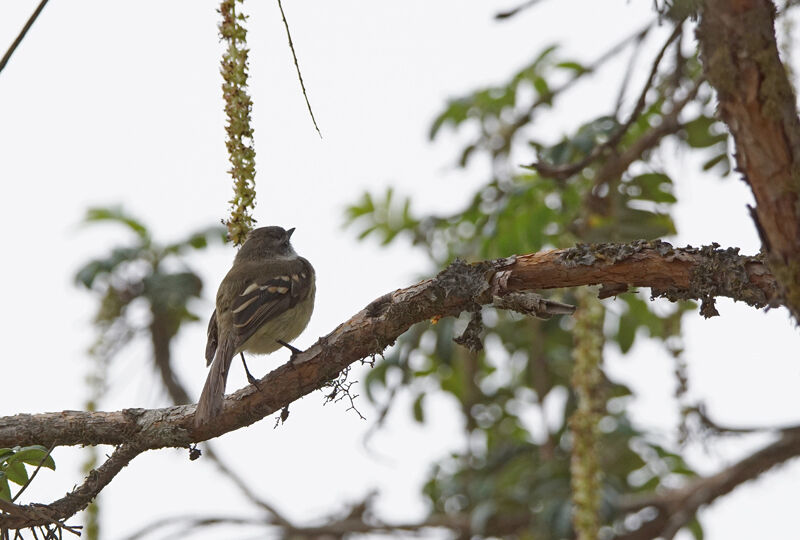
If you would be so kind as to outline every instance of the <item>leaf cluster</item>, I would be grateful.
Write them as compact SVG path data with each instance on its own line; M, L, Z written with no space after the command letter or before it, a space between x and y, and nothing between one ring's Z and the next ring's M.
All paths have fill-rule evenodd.
M32 445L32 446L8 448L0 448L0 499L8 501L12 500L9 481L21 486L24 486L30 481L26 465L36 467L45 467L55 471L56 465L47 448L40 445Z
M183 323L198 320L198 316L190 310L190 301L201 296L202 280L184 261L184 256L192 251L204 249L213 241L226 242L226 230L219 225L197 231L178 241L164 244L153 241L149 228L119 208L93 208L87 211L85 224L113 223L122 226L131 233L133 241L127 245L115 247L106 255L89 261L76 272L75 279L76 284L99 295L99 305L94 321L99 337L90 352L105 364L142 329L141 317L132 317L131 308L139 304L149 312L148 331L157 331L150 339L158 338L167 343L178 331ZM102 370L98 368L93 379L103 379Z
M669 173L655 155L666 139L680 152L704 154L703 169L729 172L728 138L711 111L710 94L695 54L684 55L678 40L670 67L658 71L639 115L626 123L619 109L589 119L552 144L535 137L534 120L539 107L555 107L564 90L601 66L558 57L557 47L547 47L507 81L450 101L431 126L430 137L440 136L445 126L478 134L462 151L457 164L465 168L478 153L493 161L493 175L474 193L468 206L447 216L415 214L411 196L400 196L391 188L381 195L367 193L347 210L347 221L362 239L374 237L384 245L404 238L427 252L433 264L440 268L457 257L473 260L502 257L585 242L622 242L663 237L676 233L670 210L677 200ZM485 307L482 312L484 352L473 353L452 343L468 323L465 317L414 326L370 373L366 381L366 396L388 408L399 390L413 396L410 414L420 423L437 411L428 409L425 397L436 391L452 398L462 413L469 447L441 460L433 469L424 491L435 514L469 514L473 530L487 536L526 532L537 538L571 537L570 464L571 435L567 421L577 405L571 384L573 335L570 319L535 320ZM680 479L694 475L681 456L665 448L654 435L632 424L625 411L632 395L630 389L604 376L599 389L602 407L597 451L602 469L602 522L616 535L636 528L647 516L628 519L616 509L621 497L679 485ZM696 306L688 302L656 307L638 292L628 292L609 302L605 339L627 354L639 337L648 336L668 345L670 352L680 348L681 317ZM547 166L570 166L596 154L597 158L565 178L552 178L535 170L517 167L521 155L532 152ZM567 290L554 293L559 301L575 301ZM703 534L698 523L691 530Z

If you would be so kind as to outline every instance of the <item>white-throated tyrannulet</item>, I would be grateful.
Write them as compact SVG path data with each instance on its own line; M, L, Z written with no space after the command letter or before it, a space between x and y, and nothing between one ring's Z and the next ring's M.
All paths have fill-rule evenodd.
M211 368L196 409L195 424L202 425L221 412L227 375L234 356L245 351L256 354L269 354L297 337L305 328L313 311L315 291L315 274L310 262L296 254L290 243L290 238L294 230L271 226L256 229L250 232L235 258L232 267L220 284L217 295L216 308L209 321L206 359Z

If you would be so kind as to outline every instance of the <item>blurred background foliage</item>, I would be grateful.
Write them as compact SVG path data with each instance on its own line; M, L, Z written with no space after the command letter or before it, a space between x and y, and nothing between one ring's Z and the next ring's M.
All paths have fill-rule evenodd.
M175 242L163 244L154 241L147 226L118 207L88 209L84 221L86 225L115 224L127 231L132 240L87 263L76 272L75 284L97 295L98 308L93 321L98 337L88 350L91 363L86 380L89 391L85 410L96 411L108 389L107 378L110 365L121 351L137 337L149 341L152 364L171 402L178 404L194 402L174 371L171 359L171 343L183 324L201 319L191 311L189 303L202 294L202 282L198 274L187 265L183 257L188 251L205 249L212 242L225 242L227 233L223 226L208 227ZM84 517L84 535L89 540L101 538L98 498L89 505ZM87 474L103 462L98 447L90 447L82 471Z
M413 211L413 196L402 196L390 188L384 194L367 192L347 210L347 222L361 239L374 238L384 245L406 239L429 255L433 269L440 269L458 257L473 261L572 246L577 242L617 242L661 238L676 233L670 210L677 201L670 178L655 157L666 141L680 152L700 153L704 169L726 175L730 169L727 131L714 117L710 89L704 81L696 52L680 30L664 47L664 59L653 67L653 82L644 90L630 89L630 72L622 82L615 108L601 111L553 144L537 139L534 123L540 110L559 107L559 97L575 84L585 83L611 59L627 53L634 63L638 49L657 23L630 36L590 64L562 56L557 45L536 53L529 64L495 86L480 88L451 100L430 127L431 140L454 130L472 137L457 158L458 166L467 168L480 157L491 160L491 174L463 210L447 216L419 215ZM468 515L471 530L477 535L551 539L574 537L571 481L575 432L569 423L579 405L572 379L578 341L573 318L538 320L484 307L485 351L474 353L452 342L467 325L468 317L415 325L369 374L365 383L367 396L386 412L401 390L415 396L410 414L421 423L429 413L424 396L442 391L456 400L463 415L469 448L441 459L433 468L424 491L434 514ZM680 479L695 475L680 456L657 443L657 437L631 424L625 409L631 390L605 376L601 368L592 394L598 398L596 437L588 442L600 468L599 535L606 538L634 533L649 516L630 516L619 510L621 499L681 484ZM635 290L606 301L615 315L607 318L603 337L626 354L641 336L654 337L676 357L680 355L681 316L694 305L654 303ZM574 290L549 292L560 301L577 303ZM700 539L703 530L695 520L688 527Z
M226 242L226 232L223 226L213 226L193 233L179 241L163 244L154 241L148 227L120 208L92 208L87 211L84 224L112 223L123 226L131 235L133 241L87 263L76 272L75 281L77 285L93 292L98 296L99 306L93 322L97 330L97 339L90 349L90 355L97 363L89 381L93 396L101 396L105 389L105 374L109 363L119 351L135 337L144 335L151 342L154 365L169 396L175 404L189 403L193 401L176 378L170 363L170 343L184 322L196 321L200 318L189 309L189 301L201 296L202 282L197 273L190 268L182 257L190 250L204 249L213 241ZM87 407L92 411L96 405L95 398L90 398ZM146 312L147 316L136 316L137 309Z

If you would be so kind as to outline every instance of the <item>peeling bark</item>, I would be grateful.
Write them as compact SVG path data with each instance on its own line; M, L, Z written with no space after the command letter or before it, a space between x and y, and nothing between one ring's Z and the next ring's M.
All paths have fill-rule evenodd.
M796 320L800 321L800 206L797 201L800 190L800 121L797 116L795 97L784 66L780 60L774 32L775 5L768 0L706 0L697 32L705 72L708 80L716 88L719 102L719 115L729 127L735 142L737 164L753 192L757 205L753 214L773 273L781 284L786 303Z
M263 378L257 387L250 385L226 397L222 413L212 423L198 427L194 426L195 405L182 405L153 410L130 409L114 412L65 411L52 413L18 415L0 418L0 448L36 444L48 446L109 444L119 446L110 459L89 474L82 485L51 505L8 505L0 519L0 528L21 528L62 521L86 506L133 457L146 450L167 447L184 447L244 427L282 409L336 377L352 363L378 355L414 324L427 320L479 311L482 305L502 306L543 317L572 312L570 307L525 291L602 284L607 294L621 292L632 286L652 286L654 294L676 299L728 296L755 306L778 305L776 283L759 257L738 256L738 249L721 250L714 246L699 248L674 248L669 243L640 241L629 244L582 245L571 249L549 251L469 264L458 260L433 278L382 296L309 348Z
M380 297L297 357L294 362L280 367L267 375L259 383L261 390L248 386L228 396L222 413L214 423L196 429L193 425L194 404L157 409L126 409L114 412L67 411L36 414L23 414L0 418L0 447L33 444L54 445L135 444L138 448L185 447L256 422L325 384L351 363L380 354L413 324L438 317L455 316L464 311L474 312L482 305L494 304L514 292L600 284L619 292L631 287L653 287L653 293L672 299L703 299L724 295L758 307L779 305L775 280L759 257L740 256L737 249L695 248L674 248L666 242L637 242L630 244L605 244L542 252L473 264L455 263L433 278Z

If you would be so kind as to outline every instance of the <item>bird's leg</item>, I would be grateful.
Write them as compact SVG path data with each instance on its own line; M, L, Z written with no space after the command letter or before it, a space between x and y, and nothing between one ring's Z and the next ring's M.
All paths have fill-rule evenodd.
M240 354L246 374L248 382L253 385L259 390L261 389L258 384L258 380L253 376L249 370L244 357L243 352L240 352Z
M295 357L299 354L303 352L295 347L286 342L282 340L276 340L279 344L287 348L291 351L290 364L294 365Z

